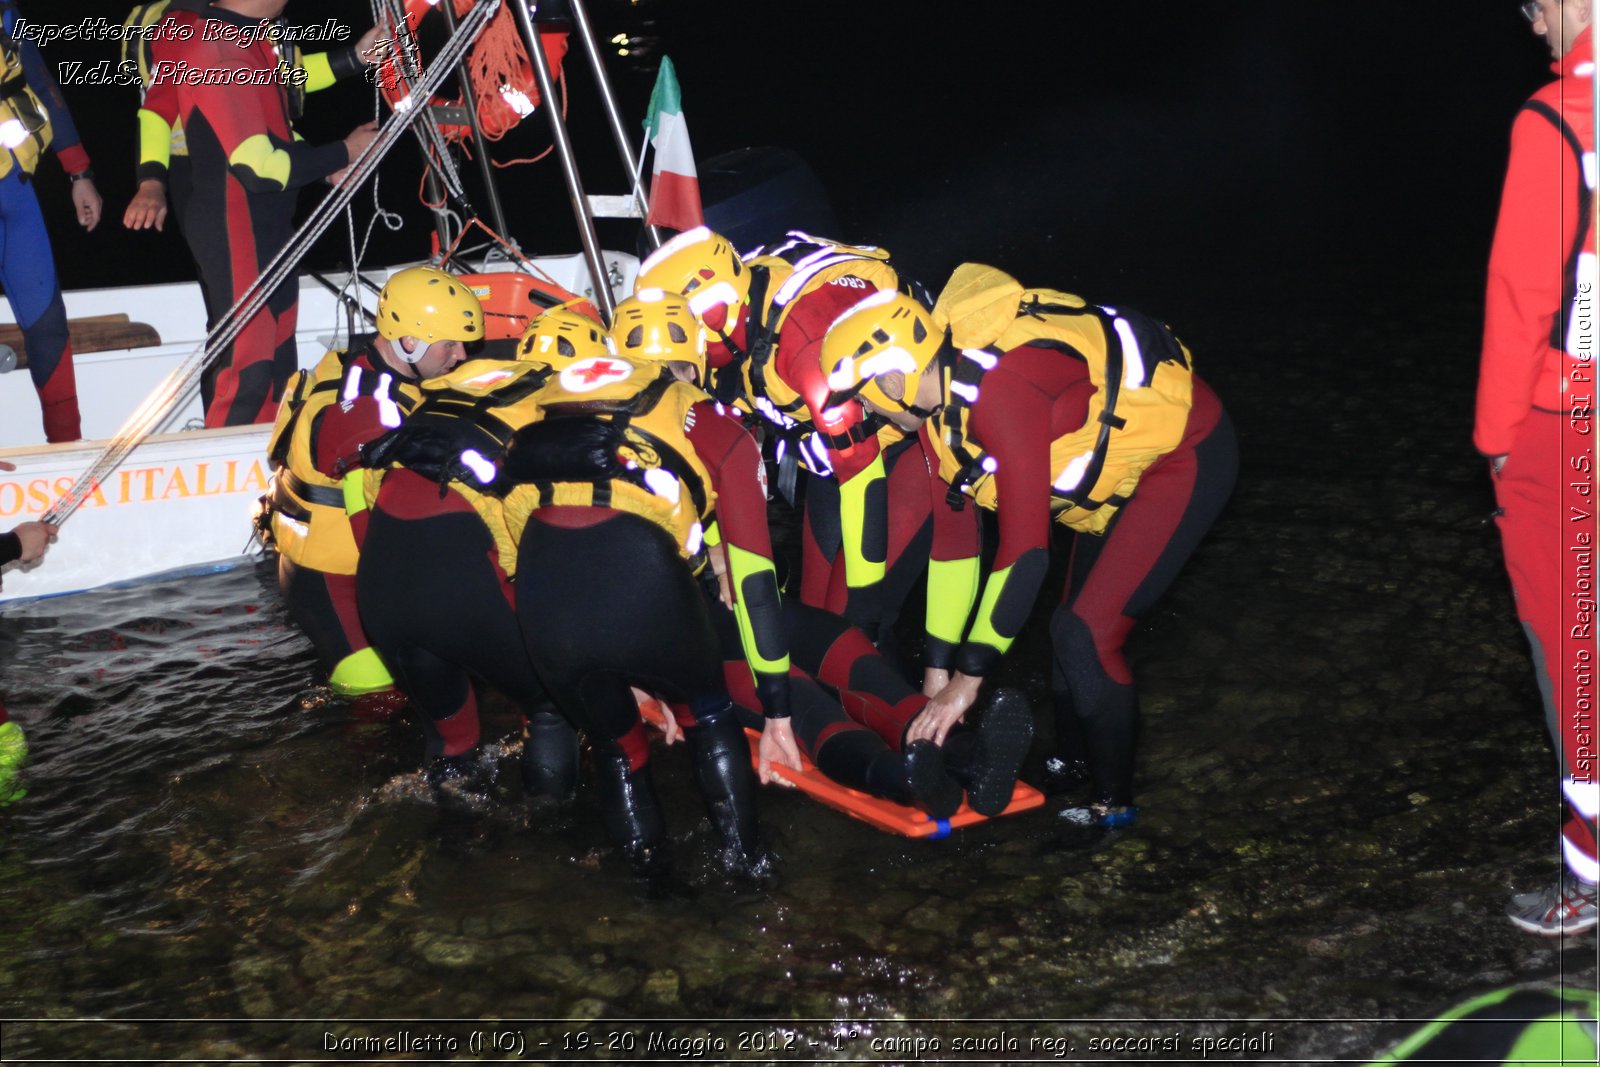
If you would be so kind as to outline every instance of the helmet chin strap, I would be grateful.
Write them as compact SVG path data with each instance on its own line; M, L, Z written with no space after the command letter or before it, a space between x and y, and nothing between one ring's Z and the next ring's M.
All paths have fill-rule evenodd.
M901 406L908 412L924 420L931 418L940 412L944 406L943 400L944 388L944 373L954 362L955 350L947 335L945 340L929 366L923 371L923 375L933 374L940 383L940 401L929 408L925 409L909 403L901 402Z
M748 352L736 343L730 334L721 329L713 330L719 340L727 349L731 355L733 363L740 363L748 357Z
M409 373L409 377L414 380L421 380L420 372L416 369L416 365L426 353L426 347L423 348L421 353L412 358L412 354L416 349L407 350L403 343L404 337L390 342L391 347L401 363Z

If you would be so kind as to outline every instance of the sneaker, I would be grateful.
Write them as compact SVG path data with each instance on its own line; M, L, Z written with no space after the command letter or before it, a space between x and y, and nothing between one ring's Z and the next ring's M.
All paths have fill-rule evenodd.
M1600 912L1597 908L1597 887L1564 870L1558 881L1541 891L1518 894L1512 898L1506 909L1507 916L1515 925L1529 932L1547 936L1571 936L1591 930L1600 922Z

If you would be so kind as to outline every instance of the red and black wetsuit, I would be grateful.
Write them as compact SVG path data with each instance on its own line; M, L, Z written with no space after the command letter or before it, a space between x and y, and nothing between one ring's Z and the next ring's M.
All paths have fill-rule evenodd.
M1138 702L1122 647L1129 632L1167 589L1226 503L1237 473L1237 448L1232 426L1214 392L1195 377L1192 406L1181 443L1144 470L1132 500L1120 509L1103 535L1078 534L1073 540L1065 588L1051 624L1053 691L1060 756L1069 763L1087 763L1096 802L1116 808L1131 805ZM930 639L927 664L981 678L991 672L1028 617L1047 571L1052 520L1051 442L1084 426L1093 389L1085 362L1044 347L1022 346L1005 352L983 379L981 393L971 409L970 435L998 464L994 477L999 544L984 590L983 608L958 647ZM935 509L935 560L951 560L978 555L975 507L956 512L946 506ZM994 636L975 641L974 631Z
M820 364L821 342L832 323L875 289L868 281L849 274L825 283L793 299L777 335L770 369L804 400L812 430L821 442L834 478L811 477L807 483L802 541L801 601L842 615L880 642L890 633L901 604L923 571L931 536L931 513L922 486L932 469L916 436L883 448L859 404L827 407L829 389ZM860 577L847 574L846 539L859 544L866 573ZM742 348L746 343L746 321L741 321L731 339Z
M203 215L192 215L194 180L192 163L180 128L175 131L164 121L157 123L147 121L148 112L140 116L140 155L136 181L156 180L164 184L172 215L193 254L206 309L208 329L221 319L233 302L232 290L213 293L206 273L200 270L200 255L196 250L209 244L205 229L215 221ZM279 41L279 55L290 68L304 68L305 82L286 84L290 121L298 120L303 110L305 95L327 87L364 69L364 60L354 44L308 55L292 42ZM122 62L135 64L143 73L142 92L146 91L154 60L151 47L164 31L153 27L174 9L206 13L213 0L154 0L133 9L124 25L128 29L122 45Z
M357 655L372 648L359 619L353 552L342 566L326 568L307 562L305 555L279 541L278 582L290 618L311 641L321 667L336 692L356 697L357 713L363 717L388 717L400 702L382 671L370 670L366 658ZM379 386L381 359L371 347L372 335L353 338L349 350L326 357L286 402L299 405L282 431L273 461L276 467L274 508L285 517L310 525L317 537L321 521L346 523L343 495L336 487L313 483L325 417L337 406L351 366L361 367L368 393ZM302 500L315 497L331 509L315 515L302 510ZM414 398L395 388L394 395L409 408ZM283 532L275 520L274 533ZM302 439L309 447L296 447Z
M637 865L647 865L665 833L649 777L648 741L631 686L666 697L684 729L709 812L725 843L724 863L745 867L759 857L753 777L746 743L726 687L709 594L692 573L673 536L662 526L634 513L603 506L552 505L536 508L520 536L516 603L528 654L557 704L592 742L611 835ZM692 406L684 434L711 478L724 545L771 559L759 449L737 419L709 398ZM773 578L742 589L764 657L784 664L783 673L762 678L762 700L768 713L788 715L787 657Z
M731 712L721 670L722 657L711 621L712 608L669 533L647 520L610 507L546 506L532 512L519 549L518 605L532 654L560 703L581 708L579 725L622 746L635 770L648 760L647 739L628 682L667 698L685 725ZM685 435L711 477L716 497L716 515L725 545L769 561L772 555L758 447L737 419L712 400L695 403ZM760 677L761 705L775 715L787 714L787 652L775 585L768 583L735 583L735 595L743 599L764 656L784 668Z
M474 674L520 705L536 730L547 715L546 697L525 652L513 608L513 595L495 543L480 517L461 493L413 470L398 468L386 471L373 508L352 515L352 527L360 553L354 584L362 627L400 687L424 715L427 760L466 756L480 741L478 701L470 676ZM401 423L400 414L383 387L369 388L362 378L395 374L369 344L349 363L344 394L355 399L326 409L316 440L318 470L333 478L361 468L361 449Z
M296 76L281 69L277 47L261 33L246 47L206 30L208 21L258 29L259 21L225 9L175 0L160 37L152 43L153 70L143 107L171 125L182 123L188 145L193 184L183 228L200 267L209 301L236 303L292 236L298 189L345 168L349 156L342 142L313 146L295 139L283 77ZM292 275L273 292L266 306L251 318L203 382L208 427L271 421L285 384L298 365L294 339L298 280ZM227 84L204 84L208 74L214 82L226 75Z

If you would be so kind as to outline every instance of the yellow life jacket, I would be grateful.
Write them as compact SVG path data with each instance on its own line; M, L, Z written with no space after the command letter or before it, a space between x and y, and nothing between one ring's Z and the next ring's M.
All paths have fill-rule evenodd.
M358 556L346 509L346 500L341 483L320 473L316 468L312 440L317 418L328 407L348 398L342 389L348 366L355 353L331 350L313 369L299 371L288 381L269 442L268 453L274 472L268 503L271 535L278 551L297 565L332 574L354 575ZM401 414L412 407L417 397L415 386L389 374L363 374L351 395L379 395L392 399Z
M710 474L687 438L694 404L709 398L701 389L665 374L661 365L612 357L590 357L562 369L535 396L544 420L520 437L506 464L506 476L517 484L504 497L507 526L519 538L533 509L561 505L610 507L647 518L669 532L696 573L705 564L705 525L716 502Z
M896 289L902 284L899 275L888 262L888 252L878 247L847 245L792 230L784 241L769 251L761 250L750 259L751 283L746 329L746 351L740 363L745 394L751 407L779 428L791 428L794 421L810 422L804 400L770 368L782 327L796 299L842 277L858 277L863 283L862 297L880 289Z
M959 266L938 299L933 314L935 327L948 328L958 356L941 368L945 406L931 439L943 479L949 482L951 505L959 508L963 492L985 508L995 509L994 461L970 434L971 409L979 396L982 378L1007 351L1026 345L1056 350L1085 362L1095 389L1083 427L1051 442L1052 506L1057 521L1079 532L1102 533L1119 507L1129 501L1145 468L1178 445L1186 429L1192 397L1192 362L1189 352L1165 326L1135 311L1090 305L1076 295L1048 289L1025 289L1017 280L996 268L971 263Z
M15 165L20 165L25 175L34 173L41 156L51 143L53 132L48 111L40 98L26 83L19 44L8 33L0 32L0 146L0 178L8 175Z
M501 498L489 491L500 458L516 431L538 419L541 411L533 397L553 372L539 364L492 359L477 359L462 363L448 374L420 383L420 402L410 411L386 455L392 458L367 472L364 489L368 507L376 501L384 471L399 464L448 484L470 502L494 540L502 568L509 578L517 572L517 540L508 527Z

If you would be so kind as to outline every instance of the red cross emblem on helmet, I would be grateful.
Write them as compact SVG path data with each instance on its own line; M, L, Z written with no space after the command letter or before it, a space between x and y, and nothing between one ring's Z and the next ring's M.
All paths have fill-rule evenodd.
M563 387L574 392L592 391L610 383L624 380L632 375L634 368L630 363L608 357L595 357L572 364L562 371L560 377Z

